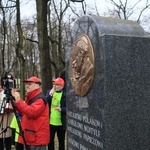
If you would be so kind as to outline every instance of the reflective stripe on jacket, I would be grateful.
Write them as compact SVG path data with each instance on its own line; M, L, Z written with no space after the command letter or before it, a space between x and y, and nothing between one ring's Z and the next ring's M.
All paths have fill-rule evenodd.
M22 100L20 100L18 101L16 106L19 112L20 111L22 114L21 125L24 135L26 143L26 144L31 146L31 145L35 146L40 145L47 145L49 142L50 135L49 126L49 108L48 104L44 104L46 103L40 98L35 101L30 105L27 104L31 99L41 92L41 91L42 90L38 89L27 95L26 103ZM21 136L19 136L19 141L20 143L24 143L24 142Z

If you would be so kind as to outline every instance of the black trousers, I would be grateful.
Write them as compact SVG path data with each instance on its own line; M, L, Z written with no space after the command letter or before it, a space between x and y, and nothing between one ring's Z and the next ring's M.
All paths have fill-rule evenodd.
M56 126L50 125L50 143L48 145L48 150L55 150L55 144L54 146L55 142L54 141L55 137L55 133L57 133L57 136L59 144L59 150L65 150L65 129L64 131L63 126Z
M4 150L4 145L5 145L6 149L7 150L11 150L11 137L7 137L9 138L0 138L0 150ZM4 144L4 143L5 143L5 144Z
M24 145L20 143L16 142L15 144L16 150L24 150Z

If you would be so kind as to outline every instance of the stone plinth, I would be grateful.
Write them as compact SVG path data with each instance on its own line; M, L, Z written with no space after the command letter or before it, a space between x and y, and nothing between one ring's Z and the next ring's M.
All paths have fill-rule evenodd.
M67 150L150 150L150 68L150 38L144 37L145 33L143 29L136 23L131 21L125 21L116 19L91 16L84 16L78 19L72 29L72 37L66 49L67 79ZM80 71L82 68L77 69L75 64L76 60L72 55L72 51L77 51L76 50L76 44L79 51L86 48L82 46L78 47L78 42L75 42L77 37L82 36L87 35L91 42L94 55L94 62L91 61L94 67L93 71L94 73L93 80L90 80L92 84L87 93L83 96L76 92L76 88L78 88L79 84L74 84L73 85L72 78L78 83L80 77L69 71ZM75 52L73 54L78 56Z

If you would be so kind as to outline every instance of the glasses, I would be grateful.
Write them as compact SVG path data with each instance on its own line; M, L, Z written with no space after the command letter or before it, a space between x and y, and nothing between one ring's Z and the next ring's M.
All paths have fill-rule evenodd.
M60 84L52 84L58 86L63 86Z
M27 85L29 86L34 84L32 82L28 82L24 84Z

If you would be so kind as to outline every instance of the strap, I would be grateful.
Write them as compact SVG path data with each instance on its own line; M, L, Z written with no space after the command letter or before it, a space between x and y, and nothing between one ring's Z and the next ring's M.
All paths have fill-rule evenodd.
M46 106L47 102L45 96L43 92L42 92L40 93L31 99L28 103L28 105L30 105L38 99L40 98L43 99L43 100Z

